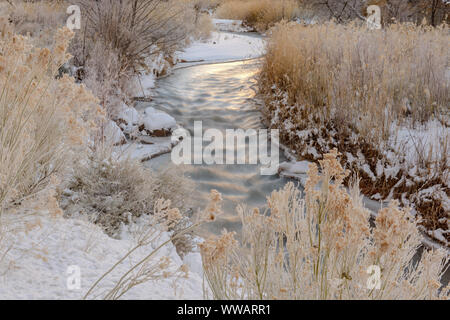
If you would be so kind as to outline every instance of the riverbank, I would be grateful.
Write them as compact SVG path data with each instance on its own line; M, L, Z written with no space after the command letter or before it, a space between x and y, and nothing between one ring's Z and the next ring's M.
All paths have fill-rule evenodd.
M341 165L358 175L360 188L363 194L376 201L398 200L402 207L410 207L412 214L422 218L421 229L430 237L445 246L449 246L450 234L449 228L450 194L449 165L450 131L448 120L448 52L445 48L449 38L445 28L431 28L401 24L386 27L381 32L368 32L366 26L327 23L311 26L304 26L293 23L284 23L273 29L259 82L259 87L265 101L263 111L269 127L279 129L282 142L288 147L297 160L319 161L324 154L335 148L339 149ZM345 184L350 185L352 179L348 177ZM407 30L408 37L403 36Z

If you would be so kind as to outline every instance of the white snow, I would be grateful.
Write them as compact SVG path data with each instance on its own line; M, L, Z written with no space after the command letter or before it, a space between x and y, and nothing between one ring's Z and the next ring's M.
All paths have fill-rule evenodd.
M419 157L422 155L432 162L439 160L437 157L445 150L449 150L450 144L448 137L450 137L450 127L445 126L436 120L431 120L423 125L415 128L409 128L405 126L392 125L391 133L391 137L388 143L391 148L398 151L403 154L407 162L410 166L414 166L420 161Z
M444 238L444 234L448 233L448 231L446 232L440 228L431 232L431 235L436 239L444 243L445 244L447 244L447 241L445 237Z
M376 181L376 177L375 176L371 170L369 165L366 163L364 164L363 164L361 168L371 179L371 180L375 182Z
M255 58L262 56L265 51L265 42L263 38L223 32L212 32L212 36L207 40L203 42L196 42L178 54L178 58L186 63L213 62L235 61L239 60Z
M145 218L141 219L134 227L123 228L122 239L116 240L109 237L96 225L80 220L51 217L48 212L35 212L31 214L11 215L1 217L3 224L7 220L8 231L4 232L2 244L8 243L9 250L4 258L0 260L0 299L81 299L93 283L135 246L138 227L147 227ZM170 276L165 279L148 281L133 288L121 298L126 299L203 299L202 280L197 272L188 272L188 277ZM149 244L131 255L109 276L102 282L91 298L102 298L107 290L112 288L119 278L134 264L154 250L156 246L169 239L168 233L164 233L155 243ZM169 243L150 260L156 262L167 256L171 262L167 270L173 272L177 271L184 263L178 255L173 245ZM68 269L72 265L80 268L81 289L69 290L67 284L69 278ZM198 255L189 255L189 265L198 267L201 262ZM6 249L0 246L0 254Z
M122 104L122 107L118 113L117 118L120 119L125 120L128 124L137 125L139 122L139 118L140 120L139 114L135 108L127 106L126 104Z
M141 117L136 109L132 107L127 106L126 104L122 104L117 113L114 117L115 120L119 120L119 127L126 133L130 134L136 131L136 130L139 125Z
M168 74L171 69L171 65L168 60L173 59L164 55L157 46L153 46L149 48L150 52L157 52L149 57L146 61L147 69L146 73L138 77L137 81L138 81L140 88L140 93L142 97L147 97L151 95L151 92L155 85L156 80L159 75Z
M149 107L145 109L144 115L142 119L142 123L148 131L163 130L173 130L176 126L176 121L173 117L162 111L156 109L152 107Z
M171 152L172 148L178 143L173 141L172 137L147 137L146 140L148 144L134 143L132 142L121 145L114 148L114 153L118 159L123 158L128 158L137 159L141 161L146 161L154 158L160 155Z

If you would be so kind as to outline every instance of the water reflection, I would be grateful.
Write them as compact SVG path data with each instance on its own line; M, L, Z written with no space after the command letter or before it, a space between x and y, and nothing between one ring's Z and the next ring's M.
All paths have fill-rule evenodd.
M142 104L142 108L150 106L163 110L174 116L178 122L192 133L195 120L203 120L203 130L214 128L218 129L225 133L225 129L262 129L260 110L254 100L256 88L256 76L259 69L260 60L252 60L244 62L223 63L176 70L171 76L158 81L153 100L150 104ZM261 207L265 205L266 198L273 190L281 188L288 180L275 176L260 176L260 165L188 165L186 174L195 182L197 186L192 195L195 207L204 207L211 189L216 189L222 193L224 200L223 207L224 215L216 223L208 225L205 231L217 234L224 228L239 231L240 225L235 209L238 204L243 203L251 207L256 206ZM149 165L155 168L167 166L170 161L170 155L165 155L151 161ZM280 161L284 161L283 156L280 154ZM226 145L222 152L226 155ZM237 148L247 148L241 145Z

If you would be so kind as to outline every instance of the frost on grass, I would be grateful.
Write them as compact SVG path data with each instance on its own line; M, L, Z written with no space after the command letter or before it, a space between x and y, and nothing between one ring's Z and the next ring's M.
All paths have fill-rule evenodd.
M44 189L53 177L65 171L72 161L82 155L90 139L95 137L97 125L105 114L98 105L98 101L84 86L75 84L74 79L66 75L60 76L58 70L70 57L66 51L73 33L65 27L56 32L53 49L33 47L29 38L15 34L7 21L0 19L0 45L2 52L0 59L0 86L1 90L0 101L0 210L13 203L20 203L21 199L31 196Z
M280 129L280 139L299 160L318 161L324 153L336 148L342 153L340 163L359 175L361 193L378 200L396 199L404 206L408 206L423 218L421 225L432 236L438 228L447 231L450 219L448 207L450 192L450 164L449 159L450 138L448 104L448 27L444 25L436 28L406 24L395 24L388 26L381 32L368 32L366 27L353 24L343 25L328 23L308 27L295 24L282 23L273 29L259 83L261 92L265 97L264 115L271 127ZM444 232L438 239L444 245L449 245L450 235Z
M421 243L422 237L417 228L418 221L407 210L398 208L398 202L394 201L387 207L380 210L372 229L369 223L370 212L364 208L357 186L347 191L343 183L349 172L343 169L337 159L337 151L333 150L319 161L321 174L316 164L310 164L304 197L292 183L288 183L283 189L273 192L267 201L268 211L262 212L257 209L250 210L240 207L238 211L242 224L242 245L236 240L233 233L224 232L220 237L210 239L201 244L201 250L205 276L214 299L431 299L448 298L450 287L441 288L440 279L448 265L449 259L444 249L425 251L418 262L413 260ZM381 272L380 289L370 286L368 269L375 265Z

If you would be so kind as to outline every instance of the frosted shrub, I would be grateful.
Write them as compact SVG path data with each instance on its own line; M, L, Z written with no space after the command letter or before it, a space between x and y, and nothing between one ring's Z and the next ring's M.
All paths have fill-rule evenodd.
M68 159L73 159L85 148L88 136L95 127L95 120L103 115L95 99L83 86L75 84L73 79L67 76L57 77L59 68L70 58L66 51L73 33L66 28L57 31L52 50L32 47L28 38L16 35L5 21L0 21L0 27L0 210L12 201L18 201L41 190L48 184L50 177L57 174L69 164Z
M163 198L171 201L172 205L180 209L184 215L188 210L189 203L188 199L190 184L179 169L173 169L159 173L154 172L144 167L141 162L127 158L119 160L110 153L99 151L77 163L61 189L61 205L67 216L80 215L86 217L91 221L102 226L107 234L111 236L117 236L122 223L126 224L145 214L150 214L154 212L154 204L158 199Z
M212 30L212 24L208 15L200 15L196 16L193 8L194 4L189 1L173 0L168 1L158 0L125 0L121 1L113 0L77 0L73 2L79 4L82 10L83 22L82 29L78 31L70 50L74 56L73 63L77 68L77 77L87 85L100 100L101 105L105 108L110 117L118 111L124 102L131 106L134 97L142 94L142 84L138 77L154 71L151 66L158 60L162 58L170 65L174 62L173 52L183 47L191 36L202 38L207 38Z
M158 259L156 257L161 250L171 242L175 243L179 239L187 234L196 230L202 225L209 222L214 221L214 217L221 214L221 203L222 199L220 195L216 190L212 190L210 196L210 201L206 209L196 215L191 224L180 229L167 238L167 234L171 232L177 224L178 226L183 217L179 209L173 207L170 200L159 199L155 201L153 214L149 218L148 225L143 227L136 235L136 245L132 248L120 259L113 265L96 281L91 286L82 299L92 299L94 295L99 296L99 284L111 278L118 266L124 263L131 263L128 261L136 252L151 245L151 250L136 262L132 262L128 270L117 279L113 281L114 284L112 288L107 290L106 294L102 293L102 298L106 300L115 300L120 298L135 287L148 281L156 280L169 279L176 280L181 277L188 277L189 270L187 266L183 265L175 271L171 266L172 262L169 257L163 256Z
M158 0L125 0L119 2L115 0L76 0L80 5L87 24L86 37L86 52L89 56L92 43L101 42L118 53L120 72L129 71L138 72L146 69L146 59L161 52L168 54L180 47L193 29L194 17L193 9L185 1L173 0L168 1Z
M282 190L276 191L267 199L268 211L262 215L257 208L250 211L240 207L238 211L243 225L242 234L242 245L238 244L232 233L224 233L220 238L207 240L201 246L205 275L215 299L432 299L448 297L450 287L440 290L440 280L444 266L448 261L445 251L424 251L420 261L413 262L413 257L421 243L421 236L417 228L417 221L405 210L399 209L395 201L379 212L373 229L369 224L369 211L364 208L357 187L347 191L342 184L344 179L349 173L343 169L337 160L337 152L333 150L320 161L321 175L315 163L310 166L304 197L292 183L288 183ZM370 268L380 269L379 290L368 281Z

